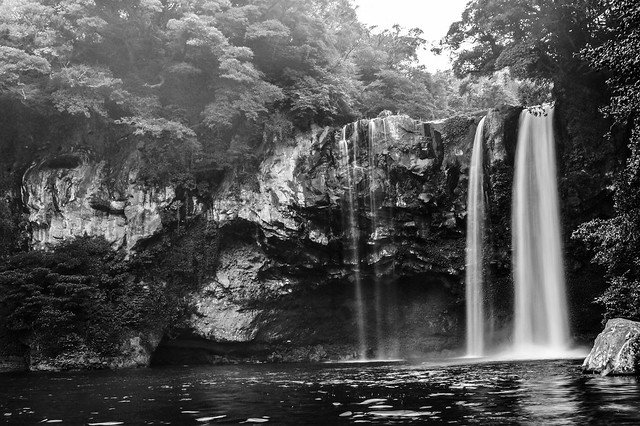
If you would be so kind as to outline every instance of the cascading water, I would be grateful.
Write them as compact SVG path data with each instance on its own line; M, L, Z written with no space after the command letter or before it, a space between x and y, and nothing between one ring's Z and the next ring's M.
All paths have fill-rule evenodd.
M482 118L477 127L473 144L469 178L467 209L466 273L466 331L467 357L478 357L484 355L484 326L485 322L483 290L483 246L484 220L485 214L484 210L483 169L483 135L485 118Z
M378 247L377 241L378 237L378 208L376 200L376 175L375 152L377 126L376 119L371 119L368 124L369 148L369 166L368 170L369 176L370 215L371 225L371 244L373 255L377 257ZM385 358L384 344L383 339L383 295L382 284L379 275L379 270L378 263L374 261L374 297L376 321L375 325L376 337L376 358L380 359Z
M512 226L513 260L515 287L514 353L533 357L563 355L569 343L569 331L560 232L559 206L556 173L555 144L553 130L553 107L545 107L542 114L535 114L525 109L520 117L516 156L515 175L512 214Z
M347 250L348 260L354 267L354 277L355 299L358 334L359 357L365 360L367 347L365 328L365 315L360 267L359 240L359 230L356 215L356 201L354 195L353 184L355 177L355 172L357 165L357 137L358 133L356 128L353 145L353 163L351 163L349 156L349 149L348 142L346 138L346 125L342 130L340 145L341 149L342 165L346 171L347 181L347 206L348 236L350 248Z

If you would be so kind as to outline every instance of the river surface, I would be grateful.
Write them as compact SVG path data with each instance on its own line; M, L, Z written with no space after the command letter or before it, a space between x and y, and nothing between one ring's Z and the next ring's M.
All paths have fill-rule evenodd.
M547 361L464 364L366 364L258 365L155 368L112 372L102 371L75 373L28 373L0 375L0 422L11 424L220 424L346 424L359 423L392 424L428 423L455 424L640 424L640 384L636 377L605 377L581 374L579 360Z

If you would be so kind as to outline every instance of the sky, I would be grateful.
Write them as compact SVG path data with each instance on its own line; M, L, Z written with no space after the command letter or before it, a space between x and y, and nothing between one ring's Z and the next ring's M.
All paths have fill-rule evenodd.
M375 25L382 29L390 28L396 23L405 28L411 28L418 27L424 31L423 37L429 42L436 42L446 34L451 23L459 20L464 9L469 0L355 0L360 21L368 25ZM434 55L428 50L420 52L420 60L430 72L450 68L448 56L446 52L439 56Z

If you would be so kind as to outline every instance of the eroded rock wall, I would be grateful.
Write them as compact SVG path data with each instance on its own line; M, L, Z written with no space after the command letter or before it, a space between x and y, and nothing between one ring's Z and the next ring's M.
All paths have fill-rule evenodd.
M22 200L28 211L28 221L31 227L31 244L33 249L43 249L60 241L84 235L102 236L112 244L113 248L131 250L139 240L150 237L162 229L162 212L171 209L176 202L175 191L172 186L156 187L143 185L137 178L139 163L137 152L133 152L121 166L119 178L123 181L122 191L115 190L107 181L106 162L90 158L87 154L68 154L43 160L27 169L22 180ZM196 215L200 205L194 202Z

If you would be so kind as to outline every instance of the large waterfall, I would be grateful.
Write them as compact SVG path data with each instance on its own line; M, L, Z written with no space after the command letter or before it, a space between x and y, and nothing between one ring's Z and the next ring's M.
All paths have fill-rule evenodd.
M485 118L482 118L477 127L473 145L469 176L467 211L466 272L466 332L467 356L476 357L484 355L484 326L485 322L483 288L483 247L484 219L483 158L483 138Z
M536 114L526 110L521 113L517 143L512 214L513 263L515 286L514 352L531 356L554 356L564 352L569 342L569 332L560 231L559 209L553 124L553 108L546 107Z
M359 241L359 232L358 223L356 215L356 199L354 195L354 183L357 166L358 153L357 148L357 140L358 134L356 129L354 137L353 148L353 166L349 157L349 147L346 135L346 125L342 130L340 145L341 149L342 165L345 169L347 180L347 221L349 249L347 251L347 260L354 266L354 280L356 313L356 317L358 332L359 356L362 359L366 358L367 347L365 327L365 314L360 266Z

